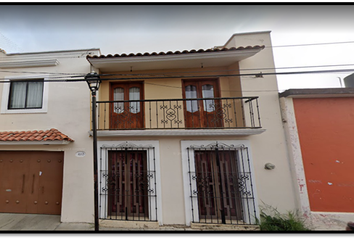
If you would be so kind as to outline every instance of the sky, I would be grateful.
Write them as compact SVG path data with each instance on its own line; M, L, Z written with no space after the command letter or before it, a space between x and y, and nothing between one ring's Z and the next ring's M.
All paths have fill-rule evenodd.
M0 48L10 53L100 48L102 55L111 54L157 52L198 49L206 49L222 45L235 33L239 33L263 31L271 31L274 58L277 72L292 72L347 69L347 72L314 74L293 74L277 76L279 92L291 88L308 88L341 87L344 78L354 72L354 5L219 5L155 5L0 5ZM328 65L336 65L329 67L322 67Z

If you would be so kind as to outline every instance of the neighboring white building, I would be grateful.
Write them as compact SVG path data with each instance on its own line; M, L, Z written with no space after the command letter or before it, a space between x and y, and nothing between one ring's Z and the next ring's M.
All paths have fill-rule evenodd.
M92 140L86 135L90 125L90 91L86 82L55 82L59 79L75 79L70 76L85 75L91 71L90 66L86 59L87 54L100 54L100 49L85 49L81 50L25 53L17 54L7 54L0 50L0 92L1 96L0 101L0 179L0 212L32 213L61 214L61 222L93 222L93 181Z
M26 54L0 54L0 70L24 72L75 73L84 74L94 70L100 73L103 81L98 94L98 119L99 217L119 225L122 221L152 221L159 225L174 224L191 225L201 223L225 223L235 225L255 224L255 218L259 216L259 207L263 202L283 212L295 210L296 202L279 105L276 76L263 74L274 69L274 63L269 32L235 34L222 46L204 50L194 50L179 52L109 55L100 55L99 49ZM65 222L93 222L93 192L92 139L90 135L90 94L86 82L68 83L43 82L43 103L39 109L9 109L9 99L18 105L21 100L13 100L10 83L0 84L1 99L0 132L56 129L64 134L59 136L54 145L45 145L50 141L40 141L41 145L26 145L28 141L0 141L0 155L6 157L6 170L11 168L11 158L19 166L25 161L21 151L58 151L65 155L56 157L64 160L62 183L61 220ZM11 208L7 207L6 199L1 195L0 211L16 211L16 196L27 193L26 204L36 201L31 194L34 185L39 195L44 191L40 181L45 175L45 171L39 170L36 161L41 159L36 154L33 158L33 173L16 172L16 193L4 184L0 191L12 196ZM37 76L21 73L0 72L4 79L16 84L15 80L51 79L49 74ZM38 211L53 202L44 199ZM264 168L268 162L276 167L270 170ZM31 86L33 92L40 87ZM39 100L30 100L36 105ZM43 161L49 160L43 155Z

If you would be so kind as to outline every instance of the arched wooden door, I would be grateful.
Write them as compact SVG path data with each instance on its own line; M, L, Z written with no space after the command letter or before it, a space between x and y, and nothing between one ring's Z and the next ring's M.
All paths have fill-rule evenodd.
M130 82L126 83L111 83L110 101L123 101L121 102L110 103L110 129L140 129L144 128L144 107L142 102L138 101L143 99L143 91L144 91L142 82ZM132 102L125 102L130 101Z

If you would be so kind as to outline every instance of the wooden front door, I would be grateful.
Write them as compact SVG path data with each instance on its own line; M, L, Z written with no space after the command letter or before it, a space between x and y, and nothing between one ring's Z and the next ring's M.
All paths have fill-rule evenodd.
M63 166L64 152L40 151L42 152L34 151L13 152L11 151L0 151L0 212L9 213L49 214L61 214L62 187L63 175Z
M109 168L108 175L109 179L108 188L109 193L108 206L108 215L117 219L134 220L139 220L148 218L148 187L147 170L146 151L109 151Z
M201 222L205 219L214 219L219 223L221 219L221 211L224 207L224 211L226 222L232 222L232 220L241 220L243 219L238 177L238 170L235 151L195 151L195 162L198 197L198 202L199 218Z
M120 102L110 103L110 129L140 129L144 128L144 107L143 102L137 100L144 99L143 93L144 91L142 82L130 82L126 83L111 83L110 101L122 101ZM130 102L123 102L125 101L132 101Z
M221 104L220 100L209 99L212 98L219 98L220 96L218 81L215 79L210 79L206 80L183 80L183 99L200 99L198 100L192 100L184 102L185 116L185 122L186 128L217 128L223 126L223 120L222 115L218 114L220 111Z

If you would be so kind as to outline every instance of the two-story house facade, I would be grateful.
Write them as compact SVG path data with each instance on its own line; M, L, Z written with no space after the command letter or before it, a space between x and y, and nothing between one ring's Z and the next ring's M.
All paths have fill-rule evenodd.
M255 218L259 216L259 206L263 203L276 207L281 212L296 209L296 202L279 106L276 76L267 73L274 72L274 64L269 31L255 33L235 34L222 46L208 49L155 53L148 53L105 55L88 55L87 59L93 70L99 73L102 81L98 94L97 111L99 210L99 218L103 220L150 221L160 224L180 224L188 226L199 223L232 224L236 225L255 224Z
M275 207L281 212L296 209L296 200L279 106L276 76L268 73L273 72L274 63L269 32L235 34L222 46L209 49L156 53L101 55L99 49L13 54L0 53L0 177L0 212L17 213L60 214L62 222L94 222L94 210L93 156L90 92L83 77L92 70L100 74L102 82L97 95L98 179L99 219L116 223L144 221L159 225L177 224L190 226L197 223L242 225L255 224L262 202Z

